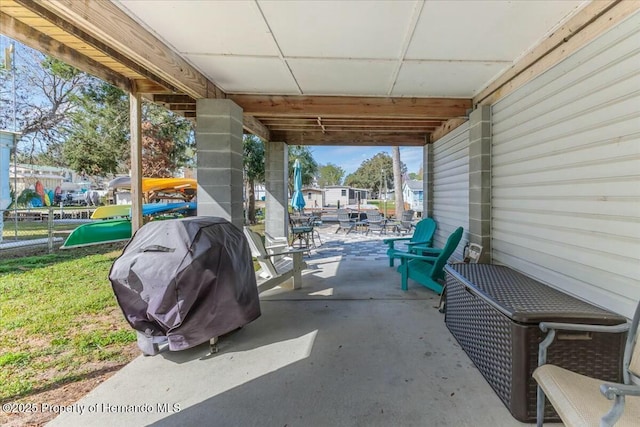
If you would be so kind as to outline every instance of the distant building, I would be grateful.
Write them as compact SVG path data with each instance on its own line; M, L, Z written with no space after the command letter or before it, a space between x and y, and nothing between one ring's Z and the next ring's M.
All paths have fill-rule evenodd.
M69 169L57 167L22 164L12 165L10 167L9 175L10 185L18 195L25 189L34 187L37 181L41 182L45 189L54 190L57 186L61 186L63 182L73 182L75 177L74 172Z
M347 186L327 186L324 190L324 198L325 206L332 207L338 207L336 206L344 207L348 205L365 204L369 196L369 190L354 188Z
M380 191L379 198L379 200L394 200L395 196L395 193L393 189L391 188L384 191Z
M403 183L403 196L405 204L408 204L410 209L414 210L416 212L422 212L423 208L423 181L413 180L408 180Z
M322 189L312 187L302 188L302 192L304 196L305 204L305 209L321 209L324 205L324 197L325 191Z

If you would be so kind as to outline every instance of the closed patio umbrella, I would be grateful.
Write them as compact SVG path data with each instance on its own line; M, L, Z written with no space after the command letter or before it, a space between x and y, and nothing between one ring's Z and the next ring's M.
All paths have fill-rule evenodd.
M302 188L302 174L300 162L297 158L294 164L294 190L291 201L291 205L293 209L300 212L304 209L305 205L304 195L301 190Z

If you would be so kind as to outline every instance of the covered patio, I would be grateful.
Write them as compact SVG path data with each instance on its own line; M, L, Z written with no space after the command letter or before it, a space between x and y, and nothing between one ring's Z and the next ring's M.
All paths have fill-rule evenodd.
M57 426L146 425L169 426L201 425L230 426L391 426L514 426L525 425L515 420L445 327L443 314L438 311L439 296L415 283L407 292L401 291L399 274L388 265L381 236L334 233L336 225L324 225L321 229L323 244L305 259L309 266L303 275L303 289L293 290L277 288L262 294L262 316L242 329L220 339L218 355L208 356L209 346L205 345L186 351L138 358L77 403L77 411L61 415L48 425ZM138 409L126 409L126 405L138 405ZM98 409L89 414L90 406Z
M199 215L223 217L242 226L242 133L259 135L266 144L266 232L273 237L287 237L287 145L423 146L423 213L438 222L434 245L441 247L452 230L463 226L465 233L454 257L460 259L465 243L483 245L482 262L504 265L570 295L630 318L640 296L640 74L639 69L640 1L412 2L347 1L343 2L61 1L4 0L0 5L0 27L5 34L97 76L130 93L134 227L140 226L140 104L143 97L196 120ZM446 330L433 293L415 286L401 293L398 275L382 259L360 260L358 254L374 242L340 242L340 246L358 248L354 253L320 250L312 256L302 289L263 295L264 316L227 339L220 355L203 359L207 348L137 360L86 398L83 403L179 403L180 413L97 413L92 417L64 414L53 425L98 425L121 416L124 424L186 425L207 422L224 425L518 425Z

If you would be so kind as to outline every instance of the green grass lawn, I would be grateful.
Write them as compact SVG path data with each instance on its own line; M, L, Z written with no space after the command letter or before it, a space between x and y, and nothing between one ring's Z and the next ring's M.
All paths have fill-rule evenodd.
M48 237L48 223L45 221L19 221L16 223L11 220L4 222L4 227L2 231L3 239L9 241L17 240L25 240L39 238L44 238ZM55 236L64 235L76 228L81 223L58 223L60 222L54 224L53 229Z
M0 401L12 400L84 378L94 369L125 363L131 359L131 345L136 339L136 335L125 321L113 294L108 278L108 272L113 262L121 252L122 245L109 245L85 249L62 251L53 254L0 260L0 346L3 350L0 357Z
M387 200L385 205L385 200L368 200L367 203L373 205L378 206L378 209L385 214L386 217L394 216L395 214L395 201L393 200ZM386 213L384 212L385 208L386 206Z

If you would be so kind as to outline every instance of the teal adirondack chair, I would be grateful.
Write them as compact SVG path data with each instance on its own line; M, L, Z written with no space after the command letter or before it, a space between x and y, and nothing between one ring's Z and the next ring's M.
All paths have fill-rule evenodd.
M440 250L433 250L438 255L430 256L420 255L412 253L407 253L397 254L397 257L401 259L401 264L398 269L401 274L401 280L402 290L408 290L408 285L407 283L409 278L436 292L441 295L443 288L443 284L438 281L444 281L444 266L457 247L463 235L463 228L459 227L450 235L444 247Z
M431 246L434 233L436 229L436 224L434 220L430 218L425 218L418 222L415 227L413 235L409 237L400 237L385 239L382 241L388 245L387 255L389 256L389 266L393 268L395 258L399 258L398 254L415 253L414 247L418 246L422 248ZM408 252L402 251L395 248L393 244L397 241L407 241Z

